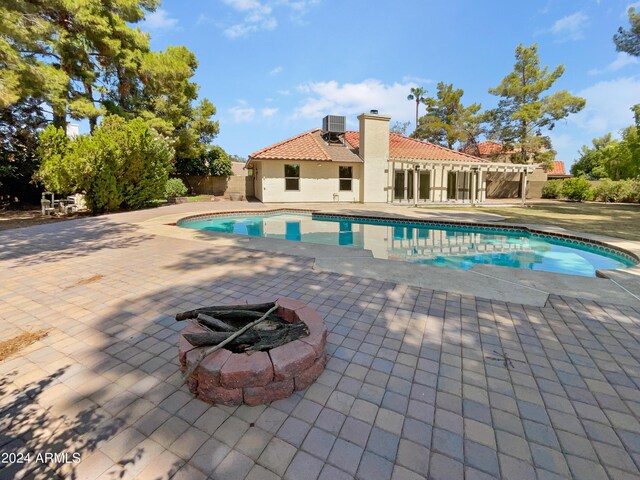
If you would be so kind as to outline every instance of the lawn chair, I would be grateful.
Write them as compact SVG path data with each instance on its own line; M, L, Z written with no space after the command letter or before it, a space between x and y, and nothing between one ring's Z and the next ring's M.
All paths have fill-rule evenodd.
M41 201L42 215L47 215L55 212L55 203L54 194L51 192L43 192L42 195ZM45 195L51 195L51 200L47 199Z

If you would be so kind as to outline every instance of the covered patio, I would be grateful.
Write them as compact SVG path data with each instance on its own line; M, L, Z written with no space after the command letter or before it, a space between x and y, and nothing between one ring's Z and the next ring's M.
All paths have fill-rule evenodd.
M457 203L474 205L486 201L486 177L489 172L508 173L518 173L520 177L520 196L523 204L525 203L527 180L527 175L534 171L536 165L488 162L439 161L416 159L390 158L391 165L389 179L390 191L389 202L394 203L418 205L428 203Z

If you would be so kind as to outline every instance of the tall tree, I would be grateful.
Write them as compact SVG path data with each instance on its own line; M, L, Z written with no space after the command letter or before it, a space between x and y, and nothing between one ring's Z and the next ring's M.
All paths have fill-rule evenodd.
M453 85L440 82L437 86L437 92L436 97L428 97L424 99L426 106L426 114L420 118L415 136L446 147L452 149L457 145L462 145L472 142L480 132L478 130L483 118L479 113L482 105L475 103L466 107L462 103L461 99L464 93L463 89L454 89Z
M542 131L554 129L556 122L582 110L586 103L585 99L572 95L566 90L557 91L551 94L544 95L563 74L566 69L562 64L549 71L548 67L540 67L537 44L526 47L520 44L515 50L516 61L513 71L507 75L497 87L489 89L489 93L501 97L497 108L491 111L492 123L492 135L504 144L507 150L512 152L511 161L515 163L541 162L546 168L551 165L555 155L549 137L544 135Z
M182 171L181 161L187 163L191 160L197 159L205 153L206 147L219 132L219 123L210 119L216 112L215 106L205 97L198 104L194 104L198 96L199 86L191 80L198 65L195 55L184 46L169 47L163 52L150 52L144 56L141 68L141 77L143 85L142 98L136 113L147 120L158 131L173 138L177 168Z
M92 128L96 126L97 118L105 112L101 107L102 97L95 96L105 91L105 72L114 69L125 58L131 55L130 48L139 53L148 50L148 36L129 25L144 19L145 11L154 11L159 4L159 0L87 0L80 2L72 2L64 0L14 0L0 5L0 81L0 102L7 104L29 97L40 98L50 106L54 124L61 127L66 125L67 114L76 119L88 118Z
M633 56L640 56L640 13L635 8L631 7L628 11L628 16L631 27L628 31L620 27L617 33L614 35L613 40L616 46L616 50L620 52L625 52Z
M580 157L571 167L571 175L578 176L584 175L591 179L598 179L607 177L607 173L605 167L605 163L607 163L607 154L617 147L618 141L613 139L611 133L608 133L603 136L592 139L592 146L583 145L579 151Z
M418 125L419 115L419 105L424 102L424 97L428 91L421 87L413 87L410 89L410 93L407 97L407 100L415 100L416 104L415 122L416 130Z
M0 3L0 109L31 99L47 106L47 111L55 126L64 128L68 117L88 120L93 132L101 115L112 113L130 120L139 116L164 135L172 138L177 162L203 155L207 146L218 133L218 122L211 119L217 110L209 100L203 99L197 104L198 86L192 79L198 64L193 53L185 47L170 47L164 52L150 52L148 34L133 26L159 5L159 0L8 0Z

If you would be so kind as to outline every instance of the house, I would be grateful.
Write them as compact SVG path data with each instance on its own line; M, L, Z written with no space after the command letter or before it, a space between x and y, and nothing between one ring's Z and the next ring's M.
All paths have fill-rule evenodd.
M552 171L547 172L547 176L548 180L552 180L559 179L563 180L567 178L571 178L572 175L566 173L565 165L563 161L554 161L554 167Z
M345 117L329 115L323 119L323 128L314 129L254 152L248 158L246 167L252 170L255 196L263 202L347 202L419 204L424 203L455 203L472 204L485 201L487 174L517 174L526 192L527 175L534 170L535 166L494 162L388 131L391 117L373 112L359 115L359 131L348 131L344 128Z

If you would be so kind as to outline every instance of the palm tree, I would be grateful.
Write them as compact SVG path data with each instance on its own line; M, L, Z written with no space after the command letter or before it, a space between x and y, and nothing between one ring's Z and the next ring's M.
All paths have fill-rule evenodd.
M407 100L415 100L416 104L416 115L415 130L416 132L418 127L419 111L419 103L425 103L424 95L425 97L427 90L421 87L412 87L410 90L411 93L407 96Z

